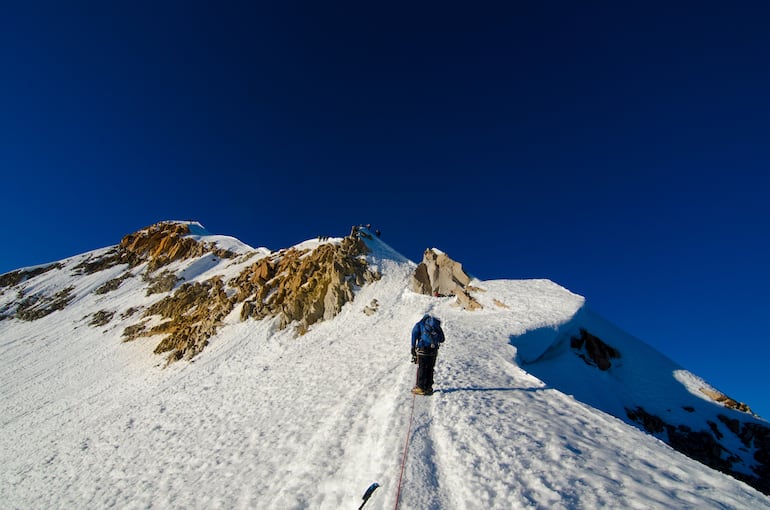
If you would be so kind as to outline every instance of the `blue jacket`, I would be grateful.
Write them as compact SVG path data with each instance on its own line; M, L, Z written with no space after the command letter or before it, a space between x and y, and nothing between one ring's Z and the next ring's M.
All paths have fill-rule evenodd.
M439 319L426 314L413 328L411 338L411 345L412 349L428 349L437 350L440 344L444 342L445 338Z

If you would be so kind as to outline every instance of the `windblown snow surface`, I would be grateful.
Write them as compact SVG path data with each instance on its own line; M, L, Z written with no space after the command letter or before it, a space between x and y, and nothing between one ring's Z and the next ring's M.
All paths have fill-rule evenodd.
M547 364L556 334L585 314L584 299L547 280L475 281L484 310L468 313L452 305L453 298L431 298L407 290L415 265L375 238L369 260L383 275L381 280L358 290L356 298L335 319L314 325L307 334L296 339L290 329L278 331L274 320L240 322L237 308L208 348L192 362L177 362L164 369L164 358L151 354L158 337L122 343L119 336L132 319L116 317L104 327L88 326L89 316L101 309L120 310L149 303L139 278L128 278L118 290L98 296L92 290L125 271L125 265L78 279L75 301L65 309L34 322L0 320L0 508L169 508L356 509L366 488L375 481L380 485L365 509L429 509L770 508L770 499L743 483L688 458L628 424L575 398L567 377L556 387L529 373L532 366L556 377L560 369ZM431 397L412 397L416 366L410 363L408 344L411 327L426 311L442 318L447 338L436 365L436 393ZM189 281L218 275L233 276L244 266L204 257L170 267ZM61 286L84 255L64 261L65 266L36 277L35 286ZM657 352L639 350L640 364L658 364ZM380 306L371 317L361 311L376 298Z

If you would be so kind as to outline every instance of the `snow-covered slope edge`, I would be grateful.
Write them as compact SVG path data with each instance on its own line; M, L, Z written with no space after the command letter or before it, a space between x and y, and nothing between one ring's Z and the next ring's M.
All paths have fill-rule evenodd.
M151 306L175 290L146 295L147 284L135 276L125 278L114 290L98 295L95 290L125 274L126 267L117 266L72 278L71 267L106 253L109 249L63 261L62 266L24 280L25 295L74 287L69 304L34 321L0 320L0 502L7 508L96 507L214 508L357 508L362 491L374 480L382 485L366 509L394 508L410 413L415 369L409 362L407 339L413 323L429 311L442 317L448 339L437 364L437 394L416 400L399 508L673 508L770 508L768 498L742 483L687 458L618 419L581 402L521 369L512 340L543 328L556 329L570 322L583 305L583 299L548 281L476 282L484 309L470 313L453 306L453 299L417 295L407 289L415 266L377 239L370 239L369 267L383 277L355 288L355 299L343 305L336 317L315 323L299 338L293 328L280 329L279 317L242 320L237 307L225 317L209 345L190 361L180 361L161 370L165 358L152 353L158 339L150 337L122 343L122 332L136 317L121 317L127 308ZM269 249L247 261L239 257L214 259L210 253L163 266L189 283L220 276L227 281L256 259L270 255ZM116 309L114 317L103 325L92 325L96 312ZM14 301L13 286L5 289L0 308Z
M624 332L583 305L570 320L555 328L541 328L511 338L512 345L540 345L540 350L524 350L529 357L520 355L523 368L548 384L598 409L605 411L658 437L686 455L747 482L766 493L770 493L770 428L765 421L751 414L749 407L725 396L702 379L689 372L645 343Z

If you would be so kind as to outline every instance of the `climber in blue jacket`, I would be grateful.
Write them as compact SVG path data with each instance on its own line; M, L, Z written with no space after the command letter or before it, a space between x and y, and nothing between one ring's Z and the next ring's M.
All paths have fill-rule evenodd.
M411 338L411 349L412 359L418 366L416 386L412 389L413 393L421 395L431 395L433 391L433 379L434 369L439 346L446 340L439 319L427 314L413 326Z

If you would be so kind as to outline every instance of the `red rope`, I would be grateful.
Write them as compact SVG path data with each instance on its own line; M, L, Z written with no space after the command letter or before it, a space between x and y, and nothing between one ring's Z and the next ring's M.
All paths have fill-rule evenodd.
M409 425L407 433L403 455L402 460L399 480L397 488L397 492L394 510L398 509L400 498L402 482L405 466L406 459L411 436L411 431L413 419L414 408L415 406L416 394L413 394L413 398L409 420ZM419 372L419 366L418 368L418 374Z

